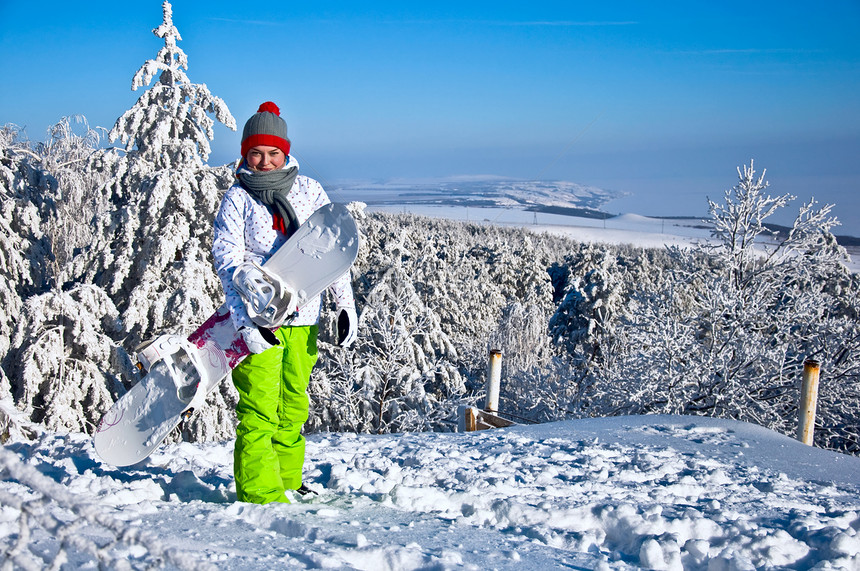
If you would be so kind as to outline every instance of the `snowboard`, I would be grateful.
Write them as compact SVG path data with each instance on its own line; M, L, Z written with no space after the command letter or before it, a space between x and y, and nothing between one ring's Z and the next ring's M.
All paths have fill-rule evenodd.
M94 436L95 450L104 461L115 466L128 466L144 460L184 418L188 418L204 404L206 398L250 352L233 322L226 302L188 337L164 335L138 349L138 359L146 375L115 403L103 416ZM288 324L302 306L315 299L336 280L348 272L357 255L360 242L356 222L343 204L330 203L319 209L262 265L247 261L235 269L233 282L256 325L272 329Z

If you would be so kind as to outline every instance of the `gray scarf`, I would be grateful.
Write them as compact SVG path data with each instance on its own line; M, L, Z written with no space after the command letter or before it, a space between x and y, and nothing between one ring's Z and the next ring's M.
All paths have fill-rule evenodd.
M238 169L237 175L242 187L252 196L273 209L280 215L284 222L285 233L289 237L297 230L299 226L296 214L287 197L298 174L298 164L291 167L268 171L254 171L243 166Z

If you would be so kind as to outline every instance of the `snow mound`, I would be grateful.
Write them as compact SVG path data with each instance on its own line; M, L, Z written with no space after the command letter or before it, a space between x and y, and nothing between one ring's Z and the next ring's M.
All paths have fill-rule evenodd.
M5 554L26 534L27 549L16 549L18 565L24 557L34 566L62 551L74 567L92 565L93 559L140 568L165 560L178 568L260 569L269 568L420 569L491 568L718 569L765 567L858 568L860 558L860 459L806 446L763 428L738 422L705 418L654 416L571 421L464 434L416 433L383 435L319 434L308 437L306 482L321 494L286 505L237 504L232 479L232 442L164 447L141 465L122 470L99 463L87 436L44 433L38 441L7 444L0 452L1 544ZM73 525L79 543L60 543L55 532ZM80 548L88 540L92 550Z

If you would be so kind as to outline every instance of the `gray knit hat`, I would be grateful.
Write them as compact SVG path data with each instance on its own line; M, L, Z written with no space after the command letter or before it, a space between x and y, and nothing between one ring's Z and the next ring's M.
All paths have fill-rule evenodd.
M287 124L280 116L280 110L274 102L266 102L260 105L257 113L250 117L244 126L241 147L241 153L244 158L250 149L260 145L276 147L282 150L285 155L289 155L291 142L287 136Z

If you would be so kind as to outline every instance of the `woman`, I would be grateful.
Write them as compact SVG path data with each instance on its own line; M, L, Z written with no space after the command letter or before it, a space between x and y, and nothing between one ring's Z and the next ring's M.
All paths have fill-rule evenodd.
M272 335L252 322L244 304L232 285L233 272L238 265L250 260L263 264L313 212L331 201L316 180L298 174L298 163L291 156L286 124L274 103L266 101L244 126L241 146L242 160L236 172L237 182L225 193L215 220L213 254L216 270L222 283L233 321L251 352L233 371L232 378L239 395L237 436L234 453L234 472L238 500L252 503L289 502L284 490L306 491L302 483L305 442L301 429L309 414L307 388L311 371L317 359L317 337L321 298L302 307L297 317ZM357 320L350 278L348 273L331 286L338 310L339 345L348 347L356 337Z

